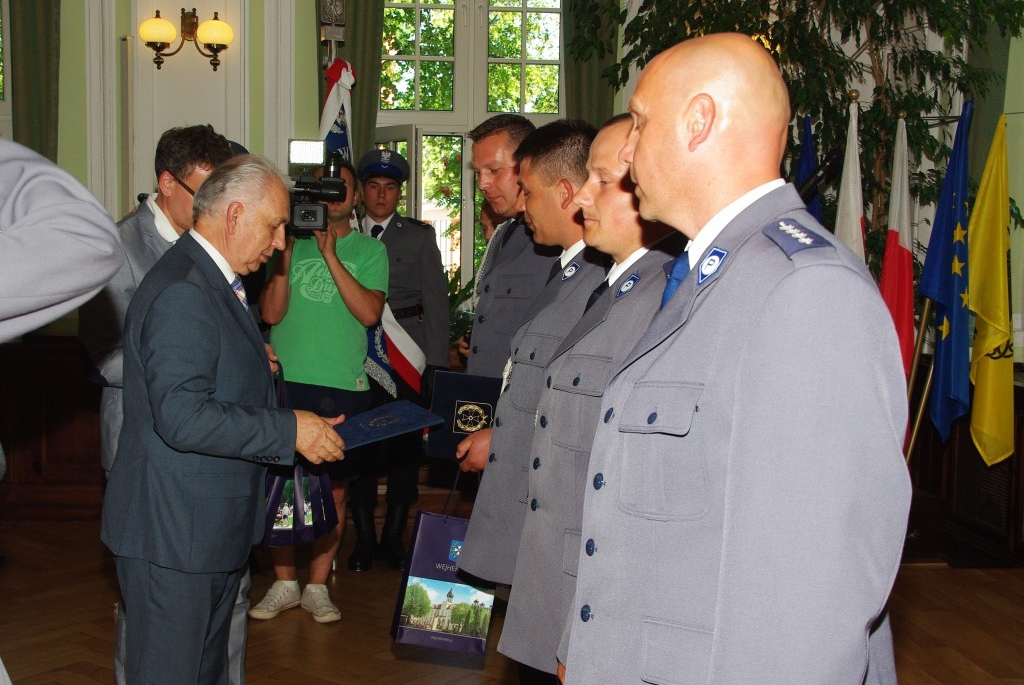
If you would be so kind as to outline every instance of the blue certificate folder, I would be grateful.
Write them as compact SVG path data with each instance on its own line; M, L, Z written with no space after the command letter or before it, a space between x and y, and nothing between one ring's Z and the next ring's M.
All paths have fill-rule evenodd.
M443 423L443 418L423 408L408 400L397 400L347 418L334 428L345 442L345 449L351 449L383 440L399 435Z
M435 371L431 408L444 421L429 431L425 453L428 457L454 459L458 444L469 434L491 426L501 387L501 378L496 378L455 372Z

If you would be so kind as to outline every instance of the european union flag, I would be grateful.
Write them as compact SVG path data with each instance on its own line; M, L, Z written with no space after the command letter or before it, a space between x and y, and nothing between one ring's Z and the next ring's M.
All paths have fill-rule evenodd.
M973 110L973 100L968 100L963 103L950 160L942 186L918 291L935 302L935 350L933 360L934 368L929 408L932 421L944 441L948 438L952 422L967 413L969 405L969 342L967 209L968 183L967 141Z
M818 167L817 157L812 132L811 119L809 115L805 115L802 120L802 125L800 143L800 152L797 165L796 179L798 186L811 177ZM807 203L808 210L821 224L822 220L819 196L816 191L813 196Z

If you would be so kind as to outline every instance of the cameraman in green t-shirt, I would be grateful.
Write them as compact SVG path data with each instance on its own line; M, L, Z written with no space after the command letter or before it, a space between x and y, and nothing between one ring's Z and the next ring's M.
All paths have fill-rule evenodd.
M370 408L370 391L363 364L367 354L367 329L380 319L388 289L388 258L384 244L351 228L352 209L360 197L355 170L348 161L340 161L337 175L344 180L347 191L343 201L326 203L328 230L314 231L312 238L297 238L289 233L285 250L277 255L259 302L264 321L272 325L271 344L287 374L286 387L292 408L306 409L324 416L353 415ZM320 624L340 620L340 612L330 599L325 584L338 549L346 519L345 501L348 482L357 475L354 461L347 460L328 467L339 523L331 533L314 540L308 582L301 594L297 580L294 547L271 548L276 580L262 601L248 612L255 619L268 619L301 604Z

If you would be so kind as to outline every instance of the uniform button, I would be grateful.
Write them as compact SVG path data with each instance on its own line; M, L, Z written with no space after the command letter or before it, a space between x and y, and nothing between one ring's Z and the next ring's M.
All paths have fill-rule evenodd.
M535 352L531 352L529 356L530 361L535 359Z
M585 544L585 550L588 556L593 556L596 551L596 542L592 539L588 539Z
M536 470L540 468L540 459L536 457L533 461L533 469Z
M542 428L546 428L548 423L546 417L547 416L541 416L540 419L540 425Z
M573 387L574 386L578 386L580 381L580 377L578 375L577 378L576 376L572 382Z
M478 351L478 346L474 345L472 348L472 351L475 355Z
M613 408L609 408L606 412L604 416L604 423L608 423L610 421L614 414L614 410Z
M591 609L589 605L583 605L580 611L580 616L582 621L585 622L589 621L592 615Z
M490 455L489 453L488 461L493 463L496 459L495 455L496 454L492 453Z
M500 418L495 418L494 424L495 422L495 427L500 427L501 423Z
M483 323L485 321L485 317L483 315L479 315L478 317L478 321L479 323Z
M604 478L602 473L597 473L594 477L593 482L593 486L595 490L599 490L604 486L605 482Z
M546 382L547 387L550 388L551 388L552 383L552 379L551 376L548 376Z
M506 292L506 294L511 294L512 292L512 288L508 288Z
M536 499L532 499L530 504L531 510L535 511L538 507L538 503Z
M484 291L485 293L489 293L490 289L490 285L489 284L484 287Z
M515 348L514 353L514 355L516 355L518 354L519 348Z
M652 412L647 418L647 423L649 424L653 424L657 419L657 414L656 412Z

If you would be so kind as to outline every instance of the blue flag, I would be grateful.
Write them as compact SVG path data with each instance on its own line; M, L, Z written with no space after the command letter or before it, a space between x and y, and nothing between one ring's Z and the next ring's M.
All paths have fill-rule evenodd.
M919 287L921 293L935 302L935 332L934 371L929 407L930 416L943 441L947 441L953 421L967 413L969 406L969 369L968 248L967 236L968 230L968 174L967 141L973 110L973 100L968 100L963 103L950 160L942 186Z
M813 138L810 115L804 115L802 122L800 153L797 166L796 178L798 186L811 177L818 165L817 156ZM814 195L807 203L807 210L821 223L822 221L819 196L816 190Z

